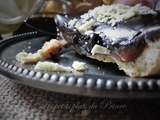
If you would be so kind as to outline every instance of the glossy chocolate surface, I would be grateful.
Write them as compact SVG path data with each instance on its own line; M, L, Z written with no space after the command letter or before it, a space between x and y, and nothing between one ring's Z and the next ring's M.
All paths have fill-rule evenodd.
M92 28L93 33L89 34L83 34L74 28L68 28L70 27L66 25L68 24L62 25L58 24L59 29L63 36L66 40L72 43L78 53L87 55L88 53L89 55L91 50L95 44L98 44L107 48L111 51L111 55L120 56L122 55L120 54L125 52L123 51L127 51L126 54L124 61L132 61L137 57L138 57L143 50L147 44L147 42L155 42L153 41L160 37L160 14L156 14L158 15L141 15L133 17L125 21L118 23L114 26L109 25L106 23L100 23ZM61 15L61 20L65 19ZM112 33L113 35L109 34Z

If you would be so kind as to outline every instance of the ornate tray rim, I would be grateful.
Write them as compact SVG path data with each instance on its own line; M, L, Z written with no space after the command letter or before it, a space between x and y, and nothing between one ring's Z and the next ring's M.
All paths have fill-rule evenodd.
M19 83L42 89L51 91L64 93L81 95L85 95L95 97L100 97L121 98L155 98L160 97L160 79L154 80L155 79L144 80L146 79L134 80L121 79L119 80L113 80L110 78L106 76L106 79L100 77L89 75L82 76L68 75L63 75L54 73L52 74L50 73L40 72L19 67L15 65L11 64L6 61L1 59L1 56L0 58L0 72L7 77L10 78ZM12 40L21 39L30 37L29 38L44 36L49 36L47 35L40 34L37 32L30 32L28 33L20 34L7 39L0 42L0 49L2 49L2 46Z

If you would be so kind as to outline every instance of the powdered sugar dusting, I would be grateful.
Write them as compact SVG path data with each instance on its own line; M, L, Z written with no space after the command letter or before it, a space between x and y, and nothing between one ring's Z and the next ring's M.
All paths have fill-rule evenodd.
M139 4L136 5L131 7L131 6L120 4L115 4L111 5L104 5L94 8L96 9L90 10L86 13L81 16L80 15L80 19L74 19L69 22L69 26L72 27L74 26L75 27L81 32L84 33L89 30L90 30L99 23L105 23L109 24L113 26L117 23L123 21L124 21L138 15L149 15L147 14L156 15L157 13L157 12L146 6L143 6Z

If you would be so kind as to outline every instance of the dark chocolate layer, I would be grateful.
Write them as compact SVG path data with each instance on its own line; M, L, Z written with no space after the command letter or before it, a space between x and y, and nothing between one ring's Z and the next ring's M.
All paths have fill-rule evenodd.
M137 16L133 17L129 20L118 23L114 26L109 25L106 23L100 23L96 26L94 26L92 30L95 32L88 35L82 34L77 30L74 28L68 28L66 24L66 23L62 25L58 24L59 29L63 36L66 40L73 44L73 46L77 49L75 49L78 53L86 55L90 54L90 52L95 44L98 44L107 48L111 51L111 55L118 57L123 61L134 61L140 54L146 46L148 41L149 42L153 42L158 38L160 38L160 14L156 14L158 15L151 15ZM108 30L109 31L112 30L115 35L107 35ZM125 50L126 52L127 50L126 55L125 54Z

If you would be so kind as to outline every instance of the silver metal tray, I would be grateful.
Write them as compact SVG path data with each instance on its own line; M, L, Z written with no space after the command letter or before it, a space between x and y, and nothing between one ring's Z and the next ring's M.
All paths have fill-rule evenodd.
M8 77L17 82L37 88L41 88L42 89L56 92L60 92L68 94L72 94L83 95L98 97L122 98L155 98L160 97L160 77L148 78L131 78L127 76L121 71L118 70L117 66L113 64L109 64L90 59L83 56L80 56L72 50L68 50L62 55L48 60L53 61L65 65L71 65L74 60L78 60L81 61L86 62L88 66L88 70L83 74L79 75L69 74L51 73L36 71L34 71L32 65L22 65L16 62L15 57L17 53L23 50L30 52L34 52L42 46L44 42L51 39L51 36L42 34L36 32L32 32L23 34L4 40L0 42L0 73Z

